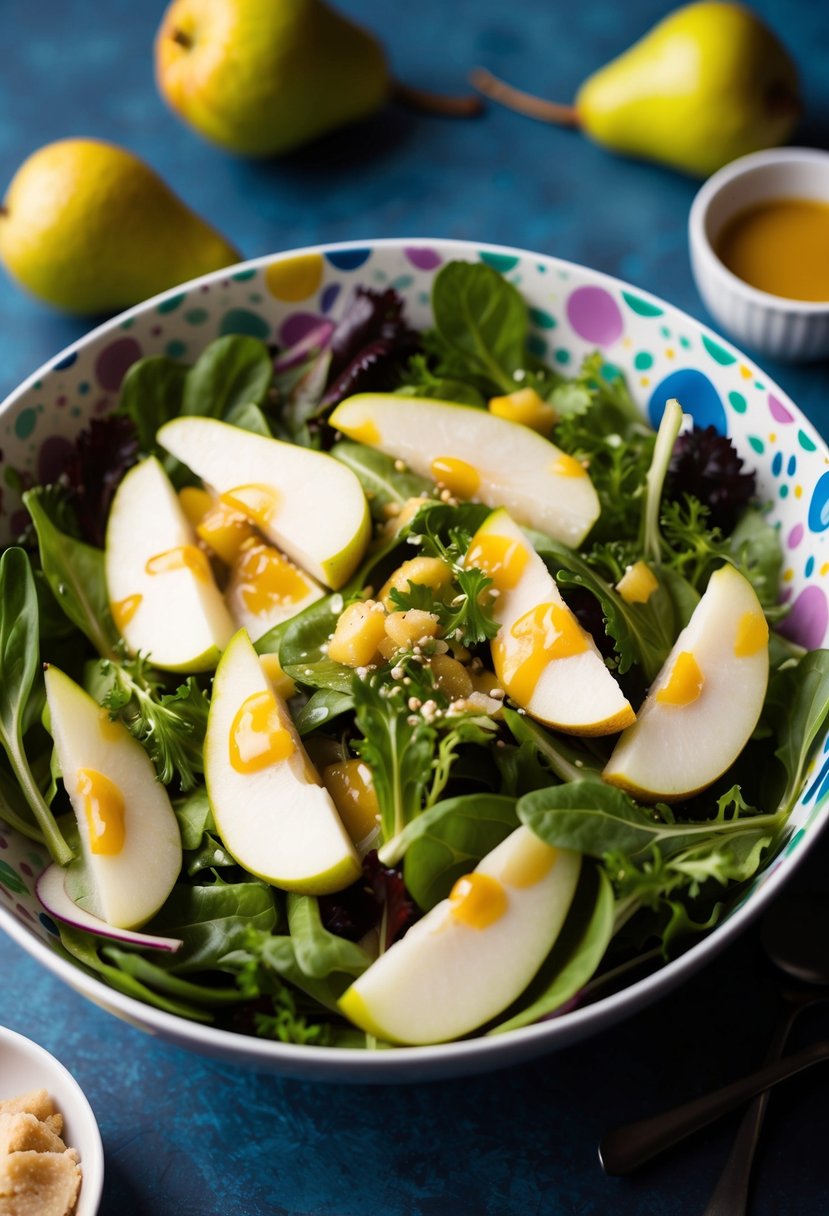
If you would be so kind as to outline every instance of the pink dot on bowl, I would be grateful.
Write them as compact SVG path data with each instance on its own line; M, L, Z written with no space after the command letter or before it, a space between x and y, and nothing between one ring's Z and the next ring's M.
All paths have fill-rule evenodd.
M768 405L769 411L773 419L779 423L784 424L792 423L794 419L791 413L771 392L768 396Z
M823 645L829 622L829 608L824 590L814 585L809 585L802 590L793 602L790 612L777 627L780 633L808 649L817 649Z
M99 355L95 364L95 375L101 388L108 392L116 392L119 388L128 368L141 357L142 351L138 342L133 337L122 337L107 346Z
M315 314L301 312L292 314L283 322L279 332L279 339L282 345L287 347L292 346L321 324L324 319Z
M787 539L787 547L792 550L798 547L803 538L804 532L804 528L802 524L798 522L791 530Z
M570 324L576 334L587 341L595 343L600 346L608 346L622 336L624 325L621 312L613 297L605 289L594 286L583 286L572 292L567 301L567 313Z
M408 247L404 249L404 253L407 259L415 268L427 271L435 269L441 265L442 259L435 249L418 247Z

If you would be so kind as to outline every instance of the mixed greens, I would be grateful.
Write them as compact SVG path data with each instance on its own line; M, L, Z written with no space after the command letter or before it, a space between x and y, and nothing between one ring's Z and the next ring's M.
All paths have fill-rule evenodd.
M173 803L183 847L182 873L146 931L180 939L178 951L139 950L60 921L60 950L120 991L180 1016L294 1043L375 1048L387 1045L345 1019L338 1003L350 985L522 824L547 844L582 856L577 886L561 930L530 986L477 1033L499 1034L589 1001L675 954L716 923L778 849L829 710L829 653L805 652L772 630L767 698L749 742L730 768L701 791L671 802L638 799L601 779L616 738L573 735L545 727L497 685L490 647L499 630L491 573L469 561L470 548L492 507L464 499L379 449L341 436L327 422L333 408L355 392L380 392L478 407L528 389L555 445L589 471L601 512L578 550L526 526L524 532L633 707L641 704L718 568L728 564L748 579L771 626L780 618L780 543L756 499L755 483L728 440L711 431L679 430L669 411L658 436L645 424L618 371L591 355L574 377L565 377L531 354L529 309L515 288L484 264L453 263L434 279L432 330L414 333L394 292L357 291L339 323L323 322L291 350L275 351L250 336L220 337L189 367L158 355L129 369L115 415L89 423L58 482L24 492L31 527L0 559L0 817L69 867L78 904L83 907L83 845L57 763L40 664L54 664L78 682L143 745ZM374 534L350 581L254 639L259 655L274 655L292 686L288 709L317 770L352 775L344 796L367 812L371 830L359 839L362 873L344 889L320 895L283 891L240 866L218 831L204 781L204 741L211 701L211 673L178 676L153 668L153 654L130 654L113 618L103 545L111 500L126 471L147 455L157 455L177 491L202 484L157 441L160 426L179 415L216 418L246 431L328 453L357 475L369 503ZM350 606L379 604L380 615L430 620L427 632L375 648L368 661L343 662L328 651ZM654 584L644 600L620 593L625 573L643 562ZM437 583L405 577L413 558L433 559L443 572ZM229 570L209 553L220 586Z

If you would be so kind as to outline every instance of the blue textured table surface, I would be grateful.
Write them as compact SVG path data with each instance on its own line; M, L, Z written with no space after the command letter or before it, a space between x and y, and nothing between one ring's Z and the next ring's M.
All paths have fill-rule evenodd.
M165 1045L106 1015L55 980L5 937L0 937L0 1023L27 1034L57 1054L83 1084L99 1119L108 1162L103 1213L212 1216L364 1216L521 1216L612 1213L699 1216L735 1131L733 1118L698 1136L631 1180L607 1180L599 1169L595 1148L602 1133L621 1121L661 1109L749 1070L760 1061L778 1009L778 991L751 930L691 982L636 1017L586 1043L523 1067L475 1079L384 1090L302 1084L234 1070ZM380 236L448 236L514 244L582 262L629 280L708 321L690 278L685 224L696 183L664 169L611 157L572 132L552 130L491 107L482 119L463 123L414 115L392 107L367 124L279 162L245 164L204 144L165 110L153 84L151 46L163 4L81 0L41 0L41 4L0 4L0 186L34 148L65 135L94 135L119 142L146 158L182 196L250 256L317 242ZM343 0L341 7L382 36L397 76L415 85L460 92L466 70L478 62L530 89L567 100L587 74L630 43L670 7L655 0L589 0L571 7L544 0L419 0ZM826 1146L829 1129L825 1075L815 1070L775 1094L764 1138L752 1211L758 1216L816 1216L829 1210ZM807 111L799 142L826 147L829 122L829 18L813 0L759 0L756 5L783 35L802 70ZM29 300L4 277L0 279L0 396L88 327ZM793 368L764 362L765 369L826 432L827 365ZM795 886L826 887L829 840L815 847ZM804 1043L829 1029L825 1010L805 1014L798 1039Z

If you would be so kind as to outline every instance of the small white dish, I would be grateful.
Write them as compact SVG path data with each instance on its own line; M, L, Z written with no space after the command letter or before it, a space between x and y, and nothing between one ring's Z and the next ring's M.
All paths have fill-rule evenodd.
M829 202L829 152L802 148L782 148L757 152L730 163L709 178L697 193L689 214L689 241L692 272L704 304L726 333L741 343L764 355L790 361L806 361L829 357L829 301L810 302L785 298L755 288L730 271L716 253L717 241L725 225L739 212L764 201L777 198L797 198Z
M66 1067L41 1046L16 1032L0 1027L0 1099L15 1097L42 1088L47 1090L64 1119L63 1139L67 1146L78 1150L82 1173L81 1189L73 1216L96 1216L100 1205L104 1175L104 1153L100 1134L94 1113L83 1091Z

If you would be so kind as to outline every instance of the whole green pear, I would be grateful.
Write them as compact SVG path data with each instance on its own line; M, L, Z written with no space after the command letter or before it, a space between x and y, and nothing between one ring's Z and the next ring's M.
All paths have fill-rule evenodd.
M232 152L256 157L283 154L335 129L371 114L385 103L391 86L385 57L377 39L319 0L173 0L163 18L155 43L156 80L161 93L171 108L205 137Z
M0 260L15 279L36 296L70 313L103 314L126 308L179 283L237 262L240 255L223 237L185 205L144 161L116 145L90 139L67 139L44 146L29 157L15 174L0 210Z
M579 90L574 104L579 124L587 135L613 151L656 160L697 176L706 176L739 156L786 141L800 113L796 67L775 35L745 6L713 0L699 0L668 15L629 50L590 77Z
M736 157L787 141L801 113L796 67L776 36L749 8L725 0L699 0L669 14L629 50L586 79L571 106L524 93L480 67L470 75L473 85L491 99L540 121L580 128L586 135L612 151L659 162L696 176L707 176Z

